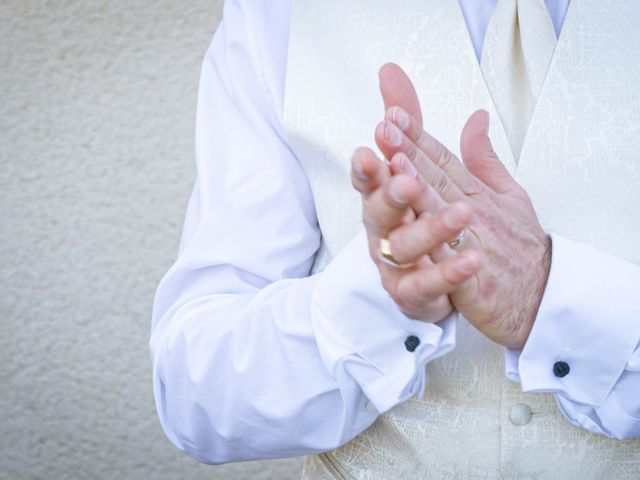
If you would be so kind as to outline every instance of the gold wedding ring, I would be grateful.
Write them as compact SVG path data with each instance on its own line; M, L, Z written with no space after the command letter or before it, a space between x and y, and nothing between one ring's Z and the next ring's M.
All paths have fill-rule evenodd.
M379 248L379 256L382 261L387 264L395 268L405 269L406 268L410 268L414 266L414 263L409 263L401 264L395 260L391 253L390 242L385 238L381 238Z
M461 244L464 239L465 234L465 230L464 229L460 231L460 232L455 239L447 243L453 249L457 247Z

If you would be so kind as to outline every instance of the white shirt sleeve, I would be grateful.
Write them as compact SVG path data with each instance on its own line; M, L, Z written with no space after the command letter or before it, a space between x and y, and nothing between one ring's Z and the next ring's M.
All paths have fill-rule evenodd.
M609 437L621 439L640 437L640 266L552 233L552 264L546 289L530 336L522 350L505 349L505 365L507 377L521 383L523 392L551 392L555 394L560 410L569 421L578 426Z
M321 239L308 182L282 131L281 119L288 32L288 0L254 2L226 1L223 19L203 60L196 121L196 155L197 177L189 202L176 262L162 279L155 295L150 345L156 406L164 432L177 447L202 462L213 463L296 456L333 449L356 436L386 410L421 392L426 380L425 363L455 347L455 314L434 325L404 317L381 285L378 271L370 258L364 231L339 252L321 273L308 275ZM420 338L419 348L410 353L403 344L409 334Z

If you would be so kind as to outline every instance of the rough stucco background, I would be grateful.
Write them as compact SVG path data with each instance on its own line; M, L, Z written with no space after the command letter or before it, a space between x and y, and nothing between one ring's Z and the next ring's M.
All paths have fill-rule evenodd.
M161 431L153 402L148 344L152 298L158 282L175 257L184 213L194 176L193 159L194 114L201 61L219 20L221 0L107 2L103 0L1 0L0 5L0 114L0 187L2 191L0 249L2 319L0 375L0 478L236 479L299 478L301 459L216 466L202 466L174 448Z

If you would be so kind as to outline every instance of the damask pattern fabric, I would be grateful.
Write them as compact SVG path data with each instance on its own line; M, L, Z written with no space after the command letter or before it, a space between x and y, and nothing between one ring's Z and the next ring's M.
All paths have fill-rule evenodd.
M385 413L368 429L339 449L307 458L305 478L539 478L564 479L635 478L640 468L640 440L614 440L606 435L638 436L637 406L618 407L635 396L639 378L633 363L638 347L638 303L629 286L640 284L640 244L628 240L640 237L640 198L634 185L640 182L637 152L640 66L627 60L640 52L635 26L640 20L640 8L613 8L585 0L571 3L517 162L469 42L457 2L401 1L391 13L384 1L351 2L348 7L336 0L316 6L306 2L294 3L284 116L289 138L309 178L321 229L329 252L340 251L349 236L343 225L358 225L358 199L351 196L348 175L353 143L374 146L370 135L384 112L375 76L380 65L391 60L405 68L416 85L424 112L425 128L457 154L460 129L469 114L479 107L489 110L492 120L490 134L496 153L531 196L544 228L557 238L558 254L573 265L596 266L563 273L573 280L553 300L566 307L543 321L537 318L539 347L558 321L575 325L571 335L556 338L556 352L520 356L522 386L503 376L503 352L462 320L458 324L456 350L427 364L425 399L413 398ZM510 410L521 403L533 412L527 424L519 426L510 419ZM553 375L552 364L564 354L573 371L561 382ZM523 392L521 387L531 388L532 366L537 365L535 388ZM572 241L591 245L595 250L570 247ZM626 121L602 123L601 114ZM594 396L580 397L580 390L593 388ZM570 304L578 299L579 313L573 316ZM600 31L607 31L611 41L601 42ZM335 183L326 187L326 172L330 172ZM373 24L381 36L367 35ZM623 261L624 275L612 265ZM615 84L615 95L602 86ZM605 280L611 288L598 287ZM607 255L620 257L608 262ZM599 29L584 28L597 23Z

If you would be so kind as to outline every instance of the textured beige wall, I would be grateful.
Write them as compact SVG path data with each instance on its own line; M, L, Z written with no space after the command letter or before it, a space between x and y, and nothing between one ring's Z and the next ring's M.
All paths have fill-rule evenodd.
M158 281L173 260L194 175L193 160L194 109L201 61L220 16L220 0L139 0L131 2L96 0L1 0L0 5L0 181L1 194L0 261L2 296L0 379L0 478L236 479L299 478L301 459L204 467L176 450L164 437L155 414L151 385L148 341L152 300Z

